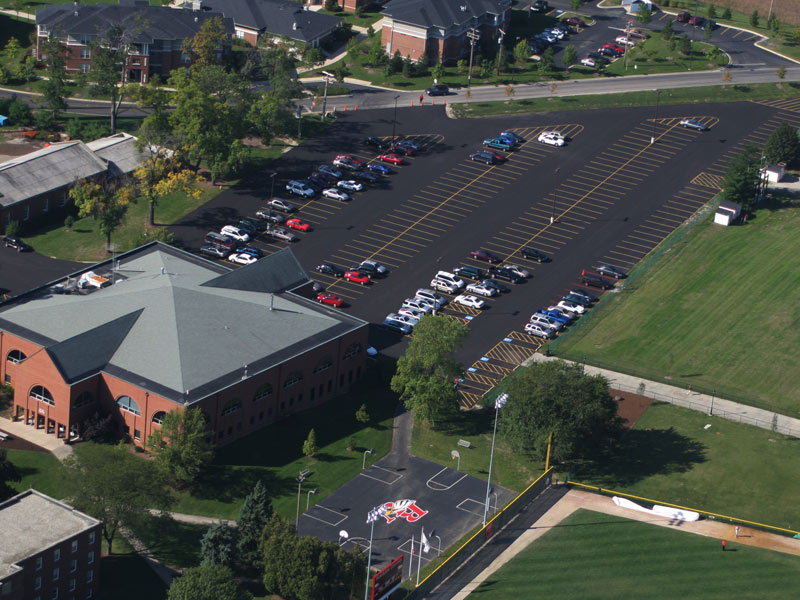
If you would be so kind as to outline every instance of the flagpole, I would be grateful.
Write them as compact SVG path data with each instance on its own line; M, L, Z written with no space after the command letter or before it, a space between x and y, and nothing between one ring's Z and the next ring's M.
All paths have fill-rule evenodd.
M487 482L483 527L485 527L489 508L491 484L491 478L496 434L498 417L500 408L505 404L508 398L508 394L504 393L497 398L495 402L495 412L496 410L494 425L494 429L491 449L489 470Z
M369 588L369 584L371 564L371 560L373 537L375 521L376 520L372 520L371 525L370 539L368 553L368 559L366 579L365 590L365 600L368 600Z
M417 578L416 586L418 587L419 585L421 567L422 553L424 548L423 545L422 541L424 538L424 527L422 530L422 534L420 544L420 548L418 565Z
M411 560L409 562L409 579L413 577L413 568L414 546L414 536L412 532L411 556Z

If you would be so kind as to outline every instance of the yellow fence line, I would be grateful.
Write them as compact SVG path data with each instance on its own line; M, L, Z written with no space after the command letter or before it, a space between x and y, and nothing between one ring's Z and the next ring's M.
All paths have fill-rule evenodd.
M705 511L700 509L687 507L662 501L634 495L604 488L594 485L590 485L568 480L567 484L581 487L593 492L611 494L644 501L648 502L696 512L715 517L721 518L738 523L745 524L778 531L794 535L800 535L800 532L775 526L764 524L726 515Z
M551 468L547 470L528 486L524 491L520 493L490 520L488 521L486 525L479 530L459 547L456 551L448 557L435 569L424 578L416 587L422 586L425 582L429 578L442 568L452 559L467 545L477 536L485 532L486 528L488 528L494 520L501 516L508 506L512 505L532 487L538 483L543 478L550 474L553 470L552 466Z

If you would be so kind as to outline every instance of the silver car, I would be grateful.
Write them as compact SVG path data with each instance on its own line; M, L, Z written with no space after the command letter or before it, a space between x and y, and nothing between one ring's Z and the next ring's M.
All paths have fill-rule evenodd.
M275 239L290 242L294 242L298 240L298 236L287 230L282 228L271 228L264 233L271 236Z
M408 298L403 301L402 306L403 309L409 309L418 311L424 314L431 312L434 308L431 303L426 302L420 298Z
M548 317L539 313L534 313L530 319L530 323L535 323L541 326L558 331L563 328L563 324Z

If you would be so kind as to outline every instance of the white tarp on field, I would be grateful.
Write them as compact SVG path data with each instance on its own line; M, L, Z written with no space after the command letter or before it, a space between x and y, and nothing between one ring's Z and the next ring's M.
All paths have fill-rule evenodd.
M695 521L699 520L700 516L697 512L659 505L654 505L652 509L646 508L627 499L614 496L612 499L615 504L620 507L647 513L676 520L689 521Z

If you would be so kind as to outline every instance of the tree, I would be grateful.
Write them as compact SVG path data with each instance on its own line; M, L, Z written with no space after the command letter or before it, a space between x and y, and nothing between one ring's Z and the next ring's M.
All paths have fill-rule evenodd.
M516 61L522 66L526 63L530 55L530 51L527 40L523 39L518 42L514 47L514 56Z
M652 20L652 9L650 5L645 3L641 3L635 17L636 21L642 24L649 24Z
M111 235L122 223L132 200L131 188L123 187L113 190L109 181L100 182L83 179L78 181L69 191L69 195L78 209L78 216L82 218L90 216L99 223L99 229L106 238L106 250L111 248Z
M460 322L445 316L425 315L415 327L413 336L403 356L398 360L396 372L391 381L391 388L417 417L434 425L443 418L458 411L458 393L453 384L463 373L463 367L455 359L453 354L462 344L468 333L468 329Z
M233 575L232 571L227 566L208 564L204 564L197 567L186 569L181 577L176 577L170 585L167 598L171 600L251 600L252 596Z
M793 165L800 157L800 142L798 139L798 131L786 122L782 122L775 128L766 141L763 150L764 157L768 163L773 164L783 162L789 165Z
M9 460L5 449L0 449L0 502L16 494L18 492L10 487L7 483L12 482L20 481L21 477L13 463Z
M62 461L66 472L65 485L70 490L69 501L72 506L102 521L102 533L107 545L107 554L112 554L112 543L121 526L150 516L150 508L167 510L171 499L166 489L164 479L153 463L142 459L129 452L124 445L111 446L88 443Z
M723 19L730 20L732 17L732 12L730 8L731 7L727 7L723 10L722 17Z
M728 169L723 181L723 196L725 200L739 203L742 207L742 213L747 215L754 203L757 188L760 178L760 153L754 144L747 144L743 152L735 156L729 163Z
M715 19L717 15L716 8L714 4L713 3L708 6L707 11L707 15L708 19Z
M720 56L721 54L719 47L713 45L709 48L708 53L708 58L715 63Z
M276 95L269 92L261 94L255 102L251 105L247 117L254 131L260 138L264 145L269 145L274 137L291 132L289 128L294 129L294 117Z
M363 425L367 425L370 421L370 416L367 410L366 404L362 404L360 408L355 412L355 417L358 422Z
M33 81L38 78L35 72L36 64L36 59L32 56L29 55L22 61L18 63L14 72L15 76L23 82L28 82Z
M7 60L12 60L16 59L18 55L22 48L18 40L14 36L10 36L4 48L4 53Z
M231 566L236 561L237 539L237 530L225 523L218 522L210 525L201 540L200 547L201 564L220 565Z
M435 81L437 82L443 78L446 73L445 68L443 64L439 62L435 63L431 70L431 74Z
M228 37L221 17L217 16L205 20L195 35L185 40L183 46L183 51L191 56L192 67L202 67L221 64L221 54L222 45Z
M213 458L214 449L208 437L206 417L200 409L185 408L173 410L166 414L160 428L153 428L147 443L148 448L155 456L155 463L165 475L171 478L179 485L185 485L193 482Z
M540 56L540 60L538 66L538 68L540 75L545 76L553 70L554 66L554 53L552 47L548 47Z
M239 559L243 563L251 567L259 566L261 559L258 546L265 527L273 514L273 507L264 485L260 479L245 499L238 517L237 523Z
M780 66L777 70L776 74L779 79L782 80L785 78L786 74L786 69L784 66Z
M180 191L197 199L203 192L192 187L192 183L203 180L196 176L193 171L183 168L178 155L166 148L155 148L148 146L151 151L150 156L138 167L133 171L133 184L138 194L143 196L147 199L149 208L148 223L151 227L155 224L154 213L159 200L166 195ZM147 139L140 135L139 144Z
M759 25L759 14L757 9L755 9L751 15L750 18L750 22L751 26L756 27L760 26Z
M46 66L47 79L43 83L42 99L45 107L52 112L53 120L57 119L60 112L66 110L67 106L65 99L66 93L65 70L66 60L64 50L58 38L52 36L40 43Z
M386 54L380 41L376 41L371 45L367 56L367 60L370 66L376 67L382 65L386 60Z
M84 422L83 429L81 436L84 441L95 442L101 444L112 444L119 440L119 435L113 415L103 415L98 412L96 412Z
M712 29L710 26L706 26L703 30L703 41L707 43L709 43L711 39L712 35Z
M568 66L576 63L578 59L577 51L574 45L569 45L565 48L564 55L564 63Z
M29 125L32 121L33 116L30 107L24 102L18 99L14 99L9 106L9 116L12 122L16 125Z
M578 10L582 7L583 3L583 0L570 0L570 8L573 10Z
M607 380L602 376L585 374L582 366L561 361L552 361L545 363L536 363L515 374L508 382L505 390L508 395L508 402L500 411L499 430L515 450L539 459L545 457L549 435L553 433L552 459L558 462L589 457L607 440L618 435L620 431L620 420L616 415L616 404L609 394Z
M674 34L673 23L674 23L673 19L667 19L661 31L661 35L662 39L668 40L673 38Z
M692 43L687 36L678 36L678 45L677 45L679 53L680 53L686 56L690 55L692 51Z
M401 73L404 78L408 78L412 76L412 72L413 66L409 56L407 56L402 63Z
M313 457L317 453L318 449L317 447L315 430L312 428L309 433L307 439L303 443L302 450L304 455L308 457Z
M778 36L780 32L781 26L780 21L776 13L772 13L769 17L767 22L767 26L771 32L774 36Z

